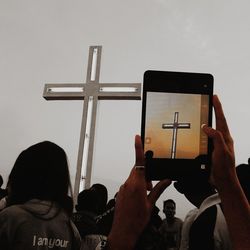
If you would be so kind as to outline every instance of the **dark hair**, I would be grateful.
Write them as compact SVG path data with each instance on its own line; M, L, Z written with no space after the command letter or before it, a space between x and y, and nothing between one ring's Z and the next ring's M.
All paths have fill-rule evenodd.
M1 175L0 176L0 188L3 184L3 179Z
M106 208L108 197L108 193L107 189L103 184L97 183L95 184L93 184L90 189L91 190L95 193L96 197L97 210L97 214L100 214L104 212Z
M69 172L66 153L63 149L54 143L48 141L44 141L34 145L23 151L18 157L9 176L9 180L8 184L10 188L9 203L12 204L21 204L32 199L37 199L53 201L58 203L63 208L67 210L70 206L69 205L68 193L70 185L70 181Z
M248 160L248 164L241 164L236 167L237 176L244 192L246 197L247 197L248 201L250 201L250 157Z
M97 205L96 200L97 199L96 195L92 190L88 189L82 191L78 194L77 201L77 205L75 207L78 212L81 211L87 211L91 212L96 213L97 209Z
M175 201L171 199L166 199L168 200L165 200L163 204L165 208L166 203L170 202L170 203L174 204L175 208L176 206L176 205Z
M175 188L178 192L183 194L190 193L190 192L194 194L207 193L211 194L214 193L214 189L212 185L209 183L208 179L209 177L207 173L194 172L196 173L192 173L189 175L178 179L178 180L174 182L174 186Z

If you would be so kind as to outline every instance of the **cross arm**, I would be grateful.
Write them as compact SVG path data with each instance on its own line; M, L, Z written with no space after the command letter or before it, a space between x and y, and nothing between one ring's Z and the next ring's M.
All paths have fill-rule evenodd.
M85 84L45 84L43 95L43 97L47 100L83 100L85 96Z
M125 100L133 100L131 99L137 100L141 100L141 84L139 83L117 83L119 84L114 83L110 83L104 84L106 83L99 83L98 99L106 100L104 99L114 100L118 99Z
M191 128L191 124L189 123L178 123L178 128L183 128L183 129L187 128L187 129Z
M173 123L168 123L166 124L162 124L162 128L165 129L171 129L176 128L187 129L191 128L191 124L189 123L175 123L177 124Z
M172 124L162 124L162 128L165 129L173 129L174 128L174 124L170 123Z

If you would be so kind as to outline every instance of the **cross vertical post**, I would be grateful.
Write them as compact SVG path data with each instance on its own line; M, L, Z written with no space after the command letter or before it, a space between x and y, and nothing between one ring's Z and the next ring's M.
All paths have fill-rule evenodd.
M94 142L95 129L97 106L97 97L95 94L95 83L99 83L100 68L101 54L102 46L97 46L95 47L90 47L89 52L88 66L87 70L86 85L85 83L86 89L85 91L89 94L85 98L83 109L82 121L82 125L80 135L78 154L77 164L77 168L75 180L74 190L74 194L78 193L80 189L89 188L91 179ZM81 178L86 181L85 182L84 188L81 184Z
M180 112L175 112L174 115L174 122L172 123L166 123L162 124L162 128L165 129L173 129L172 141L171 152L171 159L175 159L176 157L177 138L177 133L178 129L188 129L192 126L191 125L190 123L178 123L179 113Z
M102 46L90 46L89 51L88 67L87 71L86 84L81 84L77 83L73 84L45 84L43 96L46 100L84 100L81 126L77 162L77 166L74 189L74 201L76 202L79 191L90 187L91 182L92 164L94 144L94 139L96 119L97 107L98 100L141 100L141 83L99 83ZM83 186L82 180L85 181Z

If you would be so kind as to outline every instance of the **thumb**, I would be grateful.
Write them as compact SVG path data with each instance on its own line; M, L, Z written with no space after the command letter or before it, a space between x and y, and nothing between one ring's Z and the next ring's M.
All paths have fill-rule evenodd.
M148 196L148 199L152 206L153 205L154 205L157 200L166 188L170 185L172 181L168 179L164 179L157 183L155 187L153 188Z

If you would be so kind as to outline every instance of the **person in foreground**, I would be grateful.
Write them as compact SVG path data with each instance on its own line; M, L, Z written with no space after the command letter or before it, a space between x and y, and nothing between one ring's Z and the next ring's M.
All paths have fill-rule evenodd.
M49 141L45 141L37 144L33 145L22 152L18 157L13 167L9 176L8 187L9 192L8 197L8 205L0 214L0 250L21 250L56 249L75 250L80 249L81 239L75 225L71 222L70 217L73 208L72 199L67 195L70 188L70 180L67 159L65 151L57 145Z
M217 189L221 199L223 211L226 219L233 247L236 250L250 250L250 207L247 199L242 189L236 174L235 165L235 159L233 141L228 128L221 104L216 94L213 98L213 103L216 119L216 129L206 126L203 127L203 131L213 140L214 148L212 159L212 167L210 180ZM107 249L134 249L136 242L149 220L153 206L158 198L167 186L171 185L171 181L167 179L161 181L153 188L151 183L145 181L144 157L142 145L140 136L136 135L135 140L136 162L127 180L121 187L118 194L117 199L113 225L107 241ZM149 189L149 194L146 193Z

